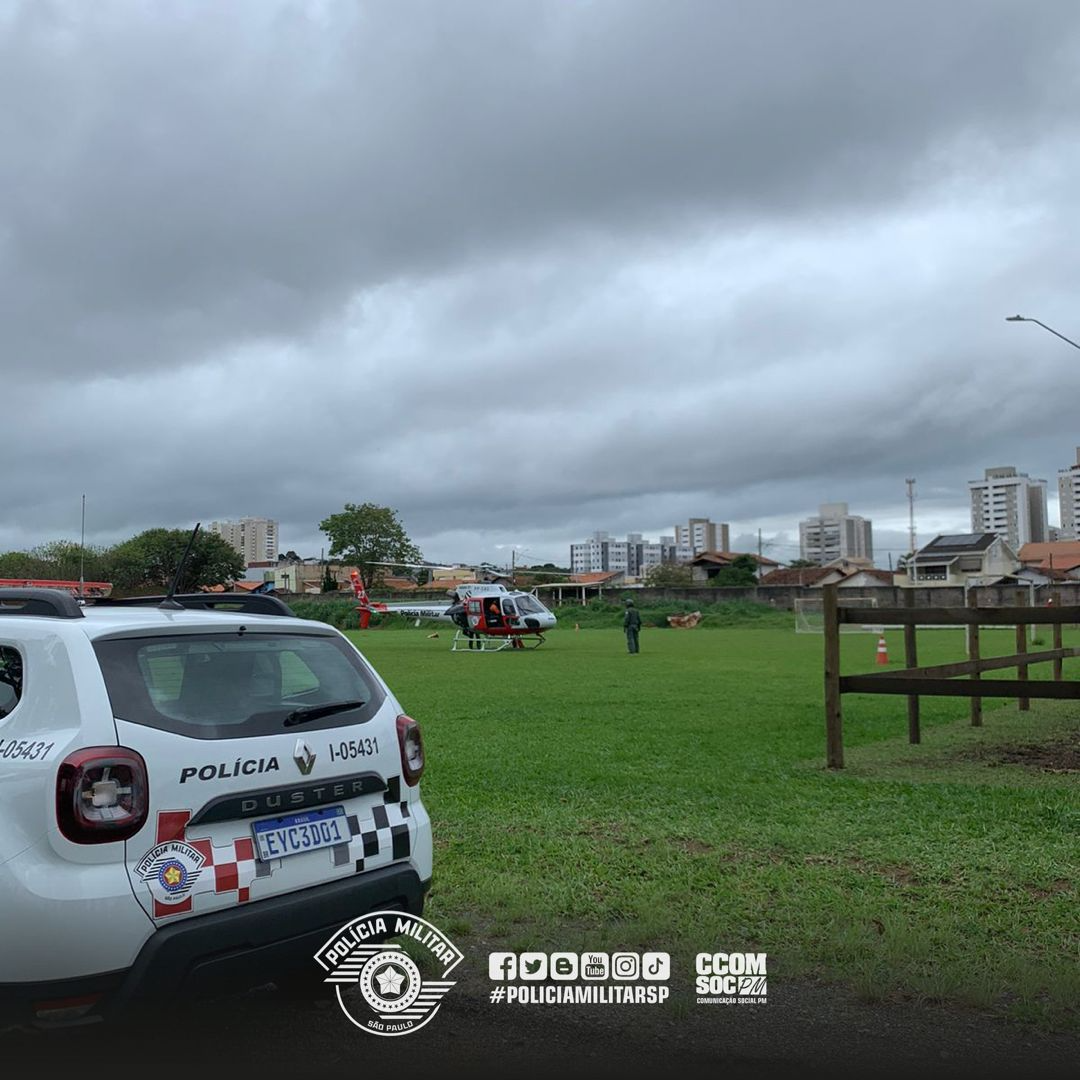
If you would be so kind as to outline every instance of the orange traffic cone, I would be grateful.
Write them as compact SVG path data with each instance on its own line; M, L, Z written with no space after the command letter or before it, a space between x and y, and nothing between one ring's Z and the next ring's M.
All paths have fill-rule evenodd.
M876 660L876 664L882 666L889 664L886 639L884 635L881 635L878 642Z

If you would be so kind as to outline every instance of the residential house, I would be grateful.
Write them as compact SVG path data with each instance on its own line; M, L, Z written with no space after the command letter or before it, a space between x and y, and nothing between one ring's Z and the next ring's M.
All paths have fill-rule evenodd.
M845 589L871 589L894 586L894 574L890 571L865 567L862 560L838 559L827 566L777 569L767 574L760 581L761 586L800 586L819 588L833 584Z
M1026 543L1019 549L1018 556L1023 565L1046 571L1059 571L1071 578L1080 578L1080 541L1069 541L1064 540L1047 543Z
M565 598L579 601L584 605L590 597L602 598L605 589L622 588L627 585L627 575L622 571L608 571L571 574L567 580L559 582L546 582L535 586L533 591L543 600L561 605Z
M763 575L758 584L762 586L791 586L820 587L826 579L835 580L835 568L817 566L792 568L780 568Z
M905 575L898 577L898 583L906 587L943 586L976 586L993 584L1019 570L1021 563L1015 552L1000 536L990 532L968 534L940 535L921 549L908 561Z
M756 554L725 551L703 551L688 562L695 583L704 583L715 577L720 570L731 565L737 557L744 556L751 558L758 568L759 576L775 569L779 568L780 564L774 560Z

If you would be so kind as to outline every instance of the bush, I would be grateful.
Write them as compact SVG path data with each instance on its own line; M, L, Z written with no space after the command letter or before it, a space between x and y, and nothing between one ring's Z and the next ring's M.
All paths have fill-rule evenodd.
M745 600L731 600L708 603L687 601L681 603L672 601L637 604L644 626L650 628L671 628L667 620L669 615L685 614L699 609L703 617L698 626L707 628L759 626L764 627L790 627L791 613L767 605ZM578 623L582 629L595 628L621 628L626 603L593 599L583 606L569 602L554 610L562 625Z
M356 609L356 602L352 599L336 599L328 601L316 601L299 599L291 602L289 606L297 617L325 622L340 630L355 629L359 626L359 614ZM373 614L372 625L376 625L379 616Z

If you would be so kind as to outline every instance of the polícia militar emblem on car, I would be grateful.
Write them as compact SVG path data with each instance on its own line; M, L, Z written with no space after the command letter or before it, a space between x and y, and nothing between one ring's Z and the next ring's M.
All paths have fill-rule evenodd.
M298 738L294 748L294 752L293 756L299 770L302 775L307 775L311 773L317 755L310 748L302 738Z
M143 857L135 868L135 874L147 884L154 900L159 904L174 905L182 903L193 889L203 869L205 858L203 854L183 841L167 841L156 846Z

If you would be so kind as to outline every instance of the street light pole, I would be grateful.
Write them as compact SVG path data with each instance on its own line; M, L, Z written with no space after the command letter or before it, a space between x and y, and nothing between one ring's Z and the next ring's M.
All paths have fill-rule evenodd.
M1017 321L1032 322L1058 337L1075 348L1080 349L1080 345L1070 339L1039 320L1032 318L1019 315L1006 317L1006 321Z

